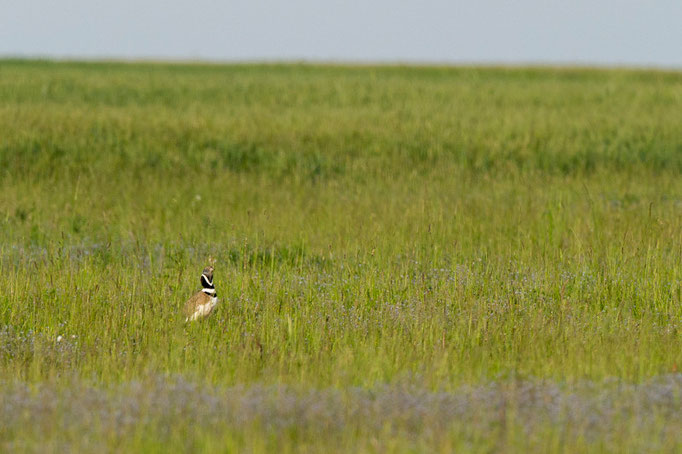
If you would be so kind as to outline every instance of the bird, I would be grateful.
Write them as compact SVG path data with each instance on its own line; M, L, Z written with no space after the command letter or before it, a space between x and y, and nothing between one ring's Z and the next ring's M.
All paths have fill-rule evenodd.
M217 294L213 282L213 277L214 267L210 265L204 268L200 278L202 289L191 296L185 304L184 308L185 322L200 320L206 318L212 313L218 302Z

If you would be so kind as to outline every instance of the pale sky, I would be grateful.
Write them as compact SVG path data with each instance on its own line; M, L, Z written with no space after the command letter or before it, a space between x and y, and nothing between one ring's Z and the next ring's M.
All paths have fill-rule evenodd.
M410 1L392 0L359 1L283 0L222 1L214 0L0 0L0 56L137 59L141 58L234 61L316 61L523 64L570 64L648 66L682 68L682 0L507 0L470 0L466 2L437 0Z

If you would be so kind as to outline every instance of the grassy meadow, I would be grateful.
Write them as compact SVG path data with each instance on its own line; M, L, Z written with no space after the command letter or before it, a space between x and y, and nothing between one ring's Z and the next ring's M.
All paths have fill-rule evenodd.
M1 60L0 75L0 451L23 452L676 452L682 451L682 118L682 72L577 69L83 63ZM210 255L216 259L215 283L221 302L210 319L185 326L180 308L199 285L199 276Z

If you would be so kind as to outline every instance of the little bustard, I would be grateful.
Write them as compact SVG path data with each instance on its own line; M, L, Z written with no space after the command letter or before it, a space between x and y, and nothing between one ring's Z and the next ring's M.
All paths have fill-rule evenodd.
M200 278L202 289L191 296L184 306L184 313L186 322L198 320L208 317L212 313L218 302L217 294L213 282L213 273L214 269L212 265L208 265L203 271Z

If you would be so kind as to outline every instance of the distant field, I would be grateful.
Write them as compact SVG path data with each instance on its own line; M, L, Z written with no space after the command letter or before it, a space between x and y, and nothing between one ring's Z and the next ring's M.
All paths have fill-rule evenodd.
M0 64L0 451L281 452L682 452L682 73L622 70L315 66L303 65L187 65L5 61ZM215 281L222 302L210 320L185 327L179 310L199 284L199 275L209 256L217 258Z

